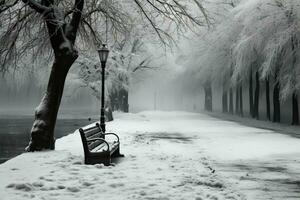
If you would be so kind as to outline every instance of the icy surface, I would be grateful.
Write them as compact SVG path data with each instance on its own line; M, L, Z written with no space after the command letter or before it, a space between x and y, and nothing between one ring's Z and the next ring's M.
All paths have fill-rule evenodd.
M112 131L119 134L121 142L121 152L125 154L125 158L114 160L114 165L106 167L101 164L93 165L83 165L83 151L78 131L56 141L56 151L49 151L23 154L5 163L0 166L0 197L5 200L32 199L87 199L195 199L199 200L210 199L214 200L221 199L299 199L299 167L300 139L263 129L247 127L239 124L210 117L204 114L197 114L181 112L144 112L136 114L117 114L115 121L107 124L108 131Z

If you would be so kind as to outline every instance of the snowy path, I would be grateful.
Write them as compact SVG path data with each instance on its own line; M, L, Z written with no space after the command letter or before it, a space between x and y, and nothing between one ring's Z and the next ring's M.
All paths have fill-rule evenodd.
M57 141L57 150L52 152L26 153L0 165L0 197L6 200L31 199L108 199L158 199L252 199L299 199L300 177L299 170L300 140L266 130L246 127L235 123L216 119L205 115L180 112L145 112L137 114L119 114L114 122L108 123L107 127L121 136L121 152L127 156L117 161L115 166L105 167L101 165L82 165L82 148L78 131Z

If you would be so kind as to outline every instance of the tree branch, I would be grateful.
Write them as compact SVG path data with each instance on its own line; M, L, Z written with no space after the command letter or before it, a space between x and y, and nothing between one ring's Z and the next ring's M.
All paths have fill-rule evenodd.
M141 62L138 64L139 65L135 67L132 71L133 73L139 70L146 69L156 69L158 68L149 66L149 62L151 62L147 59L149 58L144 59L142 62Z
M134 0L134 1L138 6L142 12L149 22L151 26L152 26L156 33L159 38L164 45L165 43L165 42L162 36L159 31L159 30L156 26L152 19L148 15L141 4L138 0Z
M33 9L39 13L40 13L44 15L54 10L51 8L38 3L34 0L22 0L24 3L28 5Z
M75 43L76 37L80 22L82 14L82 12L84 5L84 0L75 0L75 4L74 7L71 21L69 25L68 30L66 34L68 39L70 39L73 44Z

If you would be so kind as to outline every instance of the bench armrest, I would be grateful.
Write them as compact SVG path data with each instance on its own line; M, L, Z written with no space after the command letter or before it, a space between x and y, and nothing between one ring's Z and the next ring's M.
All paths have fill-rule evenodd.
M117 138L117 142L119 142L119 136L117 134L113 133L105 133L102 135L113 135Z
M102 138L95 138L87 140L87 142L91 142L95 141L100 140L106 144L107 146L107 151L110 151L109 145L107 141L106 141Z

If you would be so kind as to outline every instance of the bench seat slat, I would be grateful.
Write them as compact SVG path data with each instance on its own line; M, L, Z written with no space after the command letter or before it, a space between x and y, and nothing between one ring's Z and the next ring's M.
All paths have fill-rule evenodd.
M87 137L87 139L101 138L104 138L104 135L100 132L98 133L96 133L91 136Z
M98 146L102 145L102 143L104 142L97 140L92 142L91 141L88 145L89 152L90 151L91 151L97 147ZM105 144L106 143L103 144L104 146Z
M101 131L97 126L87 131L85 131L85 136L88 138L94 135L95 134L101 133Z
M103 152L107 150L107 145L104 143L101 144L90 150L90 152ZM118 147L119 143L117 142L113 142L115 143L109 143L109 147L110 151L113 151Z

